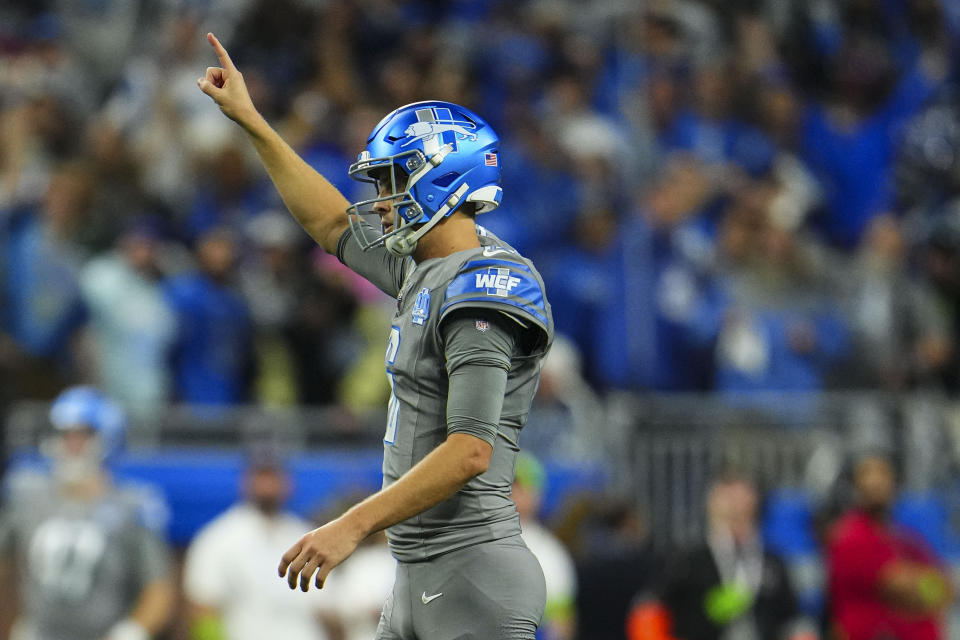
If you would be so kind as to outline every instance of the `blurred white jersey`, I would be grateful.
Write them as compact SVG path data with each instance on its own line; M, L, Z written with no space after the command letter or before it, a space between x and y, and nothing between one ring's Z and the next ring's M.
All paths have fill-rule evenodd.
M575 567L570 553L554 534L537 522L526 520L521 520L522 537L529 548L538 559L542 567L546 584L547 604L547 614L544 619L545 623L552 606L568 606L575 602L577 587Z
M369 640L375 637L383 606L394 585L397 564L384 539L382 543L368 544L359 548L331 573L327 581L331 598L324 600L323 606L329 609L329 616L337 620L343 629L345 640Z
M228 640L262 640L266 638L282 638L286 640L326 640L326 635L318 621L322 598L330 596L324 591L312 590L308 593L290 590L285 580L278 577L277 568L280 559L292 540L296 540L314 526L292 514L282 513L270 519L251 505L241 504L233 507L213 520L198 533L188 549L184 569L184 590L188 601L220 610Z

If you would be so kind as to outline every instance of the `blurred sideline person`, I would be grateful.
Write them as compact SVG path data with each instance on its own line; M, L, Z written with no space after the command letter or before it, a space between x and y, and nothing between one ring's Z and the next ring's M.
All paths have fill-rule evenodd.
M538 637L544 640L569 640L574 637L576 626L576 609L577 581L573 559L567 549L551 531L541 524L539 518L542 496L546 483L546 473L541 463L532 455L521 452L516 465L516 475L512 491L512 495L520 517L523 539L539 561L544 573L546 585L546 605Z
M174 399L187 404L210 405L238 404L248 399L254 373L253 335L249 308L235 285L233 270L237 261L237 240L234 233L227 227L213 227L200 234L195 247L197 270L169 278L164 285L166 300L176 317L176 336L171 347Z
M175 596L169 551L158 534L166 525L167 505L146 487L113 481L103 462L121 448L126 420L118 406L92 387L73 387L63 392L53 404L50 416L56 434L43 444L50 470L24 469L12 471L6 482L6 499L0 523L0 546L5 560L13 561L19 593L19 615L10 636L12 640L147 640L163 630L170 619Z
M324 640L326 636L318 616L321 597L299 598L280 582L268 579L275 567L277 555L283 553L292 537L297 537L310 527L309 522L283 509L291 490L291 481L278 452L265 447L251 450L242 479L243 500L203 527L191 543L186 554L183 576L184 595L187 601L191 640L261 640L274 637L286 640Z
M812 625L801 616L785 564L775 555L764 549L757 522L759 498L755 486L744 477L729 474L712 483L707 500L708 532L702 543L675 556L669 563L660 587L657 600L665 616L660 617L658 635L652 635L647 622L655 618L647 602L632 613L628 626L630 640L674 639L679 640L764 640L780 638L792 640L816 640Z
M141 217L131 222L120 237L114 251L93 259L82 269L80 286L90 317L90 327L96 354L98 378L104 390L130 412L148 416L168 399L171 385L167 362L168 352L175 336L176 319L163 294L161 284L160 256L162 245L159 224L149 218Z
M383 605L392 590L397 564L389 550L386 537L381 531L364 540L354 553L334 570L336 588L324 593L322 598L323 618L330 630L331 640L370 640L375 637Z
M87 222L94 180L87 166L77 162L64 162L53 171L42 202L34 208L0 221L0 379L3 383L0 392L6 397L50 400L74 376L82 360L81 342L77 338L86 318L79 282L80 270L87 253L78 240L78 232Z
M828 605L833 632L845 640L939 640L944 638L943 618L953 598L953 588L933 553L918 537L896 528L890 521L890 512L896 496L895 472L890 459L881 454L871 453L861 457L853 468L856 503L832 528L827 547Z
M612 496L598 500L596 495L585 494L566 505L566 513L556 531L574 555L577 579L577 626L576 637L580 640L625 640L626 630L624 623L637 593L644 591L652 581L657 579L655 555L644 516L631 497Z
M349 176L376 186L377 197L352 204L290 148L256 111L242 77L217 39L207 34L222 67L209 67L197 86L245 130L290 212L322 247L398 301L384 359L392 390L384 439L383 489L323 526L305 534L282 556L278 571L292 588L322 587L330 571L348 557L367 535L386 528L391 550L399 562L393 591L384 608L376 638L428 640L469 636L498 640L532 640L543 613L545 597L544 573L522 539L518 515L510 496L519 436L535 394L541 362L553 338L553 320L540 275L528 259L475 223L477 214L496 209L502 198L499 139L488 124L465 107L442 101L415 102L392 111L374 129ZM370 224L363 215L370 212L380 220Z

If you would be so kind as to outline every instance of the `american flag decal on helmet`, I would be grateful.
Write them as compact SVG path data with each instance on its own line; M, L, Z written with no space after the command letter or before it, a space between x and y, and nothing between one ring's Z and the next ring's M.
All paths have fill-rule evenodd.
M496 153L484 153L485 166L498 166L498 161Z

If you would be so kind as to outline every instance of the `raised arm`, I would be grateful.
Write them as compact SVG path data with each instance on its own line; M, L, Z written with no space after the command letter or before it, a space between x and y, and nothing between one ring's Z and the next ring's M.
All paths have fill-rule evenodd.
M216 52L221 66L207 68L205 76L197 81L199 88L214 100L224 114L239 125L249 136L265 168L287 207L299 223L327 253L335 253L338 240L348 226L346 209L349 204L342 194L303 160L270 126L254 106L242 76L219 41L211 32L206 37Z

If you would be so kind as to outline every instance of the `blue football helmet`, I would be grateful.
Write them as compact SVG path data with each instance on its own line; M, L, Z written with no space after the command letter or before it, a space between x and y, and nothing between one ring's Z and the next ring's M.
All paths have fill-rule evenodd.
M498 207L502 194L500 183L499 139L492 127L471 111L453 103L438 101L424 101L403 106L388 115L375 127L357 161L348 168L350 177L360 181L373 183L377 189L377 197L351 204L347 211L356 238L363 250L385 245L395 255L408 256L415 250L418 240L442 219L452 213L463 203L476 203L476 214L490 211ZM371 238L368 229L359 223L361 213L381 201L393 201L394 222L392 230ZM381 185L390 185L387 195L380 195Z
M118 405L98 390L89 386L76 386L63 391L55 400L50 411L50 421L58 433L80 428L90 429L98 435L100 443L99 456L104 459L119 451L123 446L126 423L125 413Z

